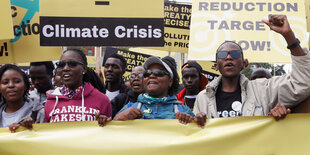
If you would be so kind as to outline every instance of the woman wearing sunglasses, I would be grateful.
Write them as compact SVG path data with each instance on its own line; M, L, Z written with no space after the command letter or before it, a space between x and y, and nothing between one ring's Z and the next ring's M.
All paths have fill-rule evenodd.
M108 98L101 91L103 91L103 86L99 78L94 71L88 69L87 64L87 60L85 55L82 51L75 49L69 49L63 53L60 60L57 64L57 68L60 70L61 80L64 86L63 87L59 87L54 90L47 92L47 101L45 105L45 122L57 122L80 121L93 121L100 115L102 119L108 119L111 115L112 111L110 102Z
M10 127L11 132L15 132L16 129L21 125L27 128L31 129L33 122L42 123L44 122L44 108L42 104L33 102L28 99L28 92L30 87L30 83L26 74L18 67L14 65L8 64L1 67L0 72L0 81L1 79L0 88L0 92L3 97L3 103L0 103L0 127Z
M122 120L122 121L135 119L139 118L144 119L174 119L178 117L181 113L185 113L194 116L191 110L186 106L181 105L177 99L175 95L178 88L179 78L175 68L170 62L166 60L162 60L156 57L151 57L146 60L143 66L145 68L144 77L144 84L146 91L146 93L139 95L137 102L132 104L130 103L124 106L122 110L115 116L114 120Z

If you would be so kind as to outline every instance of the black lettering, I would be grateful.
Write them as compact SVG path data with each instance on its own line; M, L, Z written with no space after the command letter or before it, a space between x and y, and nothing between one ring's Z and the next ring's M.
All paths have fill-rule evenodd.
M11 6L12 18L13 16L13 18L17 16L17 8L15 6Z
M40 25L38 23L34 23L32 26L32 33L35 34L39 34L40 32L40 28L39 30Z
M20 28L19 25L14 25L13 30L14 28L14 35L16 36L20 36L21 34Z
M27 25L28 35L31 35L31 28L29 22L31 21L27 20Z
M26 29L27 25L23 22L25 21L23 21L20 27L22 28L22 31L23 35L27 36Z
M4 42L2 47L1 45L0 56L3 56L3 52L5 52L5 56L8 56L7 47L7 43L5 42Z

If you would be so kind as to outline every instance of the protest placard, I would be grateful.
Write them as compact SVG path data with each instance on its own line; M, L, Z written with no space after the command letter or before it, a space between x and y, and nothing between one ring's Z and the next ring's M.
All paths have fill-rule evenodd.
M60 57L62 52L61 47L40 47L39 36L39 26L40 28L39 21L39 0L11 0L11 7L10 7L12 14L13 20L14 38L10 40L4 40L0 41L0 48L1 46L0 55L0 60L1 64L11 63L32 62L37 61L41 61L58 60Z
M14 37L13 32L13 27L12 18L11 9L10 0L1 0L0 3L0 19L1 23L0 36L0 40L9 39L13 38Z
M43 46L164 46L163 27L163 0L125 0L127 1L120 0L98 1L94 0L86 1L80 1L76 4L76 0L52 0L40 0L40 22L41 28L40 45Z
M249 62L263 62L284 63L291 62L290 51L286 48L287 44L282 36L270 30L271 29L260 20L264 19L268 19L268 14L286 14L291 27L301 42L302 47L308 47L308 35L306 27L305 8L305 1L276 0L268 2L264 0L257 0L253 1L247 0L235 0L231 1L221 0L198 0L193 2L192 9L191 27L190 36L189 59L198 60L205 60L214 61L217 47L226 40L236 41L243 49L245 57L249 59Z
M186 53L188 52L189 42L189 32L191 12L191 5L177 4L167 2L165 3L164 12L164 38L165 42L164 47L152 47L152 49L167 51L176 52Z

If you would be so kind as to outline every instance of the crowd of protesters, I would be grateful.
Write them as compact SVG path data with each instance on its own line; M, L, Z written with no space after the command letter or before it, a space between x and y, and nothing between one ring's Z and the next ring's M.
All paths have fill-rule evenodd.
M294 108L296 112L300 112L298 106L308 108L310 92L310 55L308 50L301 48L288 22L285 15L271 15L268 20L263 20L271 29L283 36L287 43L287 48L291 51L292 63L292 73L284 75L272 77L268 71L263 69L257 69L251 76L250 80L240 73L249 63L243 55L242 48L236 43L232 41L226 41L219 46L216 52L216 69L220 71L221 76L214 80L209 82L202 72L202 68L196 61L188 61L181 68L184 89L178 92L180 79L177 73L175 60L171 57L160 58L156 57L149 57L142 66L138 66L133 69L126 87L123 77L126 66L126 60L118 54L112 54L103 61L104 72L104 80L96 73L87 67L88 63L85 54L77 49L69 49L64 51L55 68L52 62L34 62L30 64L29 77L16 65L8 64L0 67L0 127L9 127L13 133L20 125L30 129L33 123L43 123L79 121L90 121L97 120L100 126L104 126L108 121L123 121L137 119L177 119L181 123L186 124L192 121L196 122L199 127L204 127L207 118L249 116L273 116L277 120L282 119L292 110L288 108ZM34 86L34 90L30 91L30 83L29 78Z

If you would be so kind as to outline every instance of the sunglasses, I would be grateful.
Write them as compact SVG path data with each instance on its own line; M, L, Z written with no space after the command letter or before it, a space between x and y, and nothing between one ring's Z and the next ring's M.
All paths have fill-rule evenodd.
M143 78L144 74L142 73L138 73L140 74L132 74L130 75L130 79L135 79L136 77L140 78Z
M153 74L158 77L162 77L166 75L170 76L169 75L167 72L166 72L162 70L158 69L154 69L152 70L147 70L146 73L145 71L143 76L146 77L144 78L151 76L149 75Z
M225 59L228 55L229 54L230 54L232 58L237 59L239 59L240 58L242 54L241 50L233 50L231 51L221 51L217 52L217 58L220 59Z
M83 66L84 66L84 64L80 62L76 61L71 61L63 62L65 61L60 61L56 63L57 67L59 68L63 68L67 65L69 66L67 67L73 68L77 66L79 64Z

